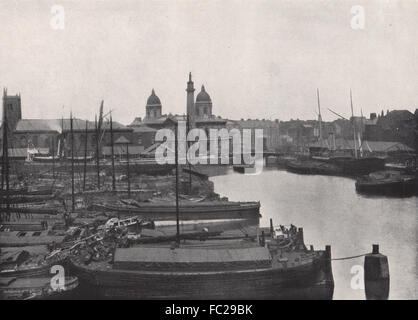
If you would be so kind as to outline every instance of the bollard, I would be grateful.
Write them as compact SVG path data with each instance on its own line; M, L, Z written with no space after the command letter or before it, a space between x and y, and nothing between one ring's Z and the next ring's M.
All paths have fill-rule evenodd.
M365 256L364 265L364 272L365 292L367 300L387 300L389 295L390 282L390 278L388 261L387 256L380 254L378 244L373 244L372 253Z
M325 247L323 263L324 281L328 296L328 299L332 299L334 290L334 282L332 269L331 254L331 247L330 245L326 245Z
M303 237L303 228L299 228L298 231L298 235L297 235L299 250L304 250L305 248L306 250L305 245Z
M326 245L325 247L324 258L325 262L324 269L325 273L328 274L331 272L332 275L331 260L331 247L330 245Z

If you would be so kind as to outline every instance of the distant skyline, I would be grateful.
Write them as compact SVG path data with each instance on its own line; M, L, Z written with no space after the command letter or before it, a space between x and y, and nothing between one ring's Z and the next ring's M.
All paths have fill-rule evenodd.
M105 112L113 108L113 119L127 125L137 117L144 117L146 101L153 87L161 100L164 113L182 114L186 112L186 81L191 70L197 94L203 84L212 98L214 114L230 119L315 119L317 115L316 88L320 90L323 121L338 119L327 107L348 118L351 114L349 92L352 88L355 114L368 116L372 112L390 109L406 109L414 113L418 105L418 1L378 1L374 0L360 1L282 1L278 0L202 1L171 0L147 1L19 1L3 0L0 5L0 87L7 87L9 94L22 93L22 118L55 118L68 117L71 109L75 117L92 120L99 109L100 101L104 100ZM52 5L62 5L65 13L65 29L55 31L50 25ZM355 5L361 5L365 11L365 29L353 29L350 23L354 14L349 11Z

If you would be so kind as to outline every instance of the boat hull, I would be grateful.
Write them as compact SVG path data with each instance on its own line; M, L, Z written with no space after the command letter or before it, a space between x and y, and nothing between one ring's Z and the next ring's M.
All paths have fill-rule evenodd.
M344 175L354 176L365 175L369 174L369 173L377 171L384 170L385 164L385 159L376 157L357 158L340 158L330 158L329 162L339 167Z
M331 272L325 272L330 269L325 266L325 260L317 260L311 264L283 270L270 268L268 269L222 272L146 272L122 270L92 270L85 266L73 263L72 268L73 272L79 277L80 281L94 290L101 298L114 299L219 299L227 300L236 299L332 299L334 285Z
M398 181L382 183L368 183L356 182L356 191L359 193L373 195L396 196L404 197L409 196L418 195L418 181L416 178L415 180L405 181Z
M307 160L305 161L289 161L286 165L286 169L291 172L301 174L308 174L329 175L342 175L342 170L335 165L323 162L317 161Z
M198 220L221 219L242 219L247 218L256 219L260 217L259 208L260 210L260 203L256 202L252 203L243 203L234 205L226 204L217 204L215 205L199 203L191 205L180 205L180 216L182 220ZM117 214L130 215L138 216L144 219L151 219L155 221L164 220L171 220L175 219L176 213L176 209L175 205L146 205L146 204L136 207L133 206L127 207L112 205L93 204L89 209L94 211L113 212Z

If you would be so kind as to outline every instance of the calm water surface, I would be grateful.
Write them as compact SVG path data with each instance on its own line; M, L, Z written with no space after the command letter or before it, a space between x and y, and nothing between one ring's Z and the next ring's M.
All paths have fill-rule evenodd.
M282 224L287 225L291 223L304 228L305 243L314 245L316 249L323 249L326 244L331 244L333 258L345 257L370 252L373 243L379 243L381 253L388 255L390 275L390 299L418 299L418 280L417 273L418 257L417 253L418 245L417 237L418 223L418 197L404 198L365 197L356 193L353 179L339 177L298 175L284 171L274 170L265 170L259 175L246 175L230 172L226 175L212 177L216 192L234 201L244 201L255 200L261 202L261 226L268 226L271 217L275 225ZM365 299L364 289L352 289L350 284L352 280L351 268L356 265L364 265L364 257L350 260L334 261L332 265L335 284L334 299Z

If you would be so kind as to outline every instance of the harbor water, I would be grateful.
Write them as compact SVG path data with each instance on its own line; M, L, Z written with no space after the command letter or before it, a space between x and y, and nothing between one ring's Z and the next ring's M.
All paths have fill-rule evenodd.
M329 243L332 247L332 258L348 257L371 252L373 243L379 244L381 252L389 257L390 287L389 299L418 299L418 197L402 198L368 197L356 193L353 179L338 177L314 175L299 175L280 170L266 169L262 173L255 175L238 174L230 170L226 174L211 177L217 193L234 201L260 201L262 218L260 222L261 226L269 226L269 219L272 218L275 225L293 225L304 227L305 244L313 244L315 249L322 249ZM333 299L365 299L363 276L364 256L354 259L333 261L332 265L335 284Z

